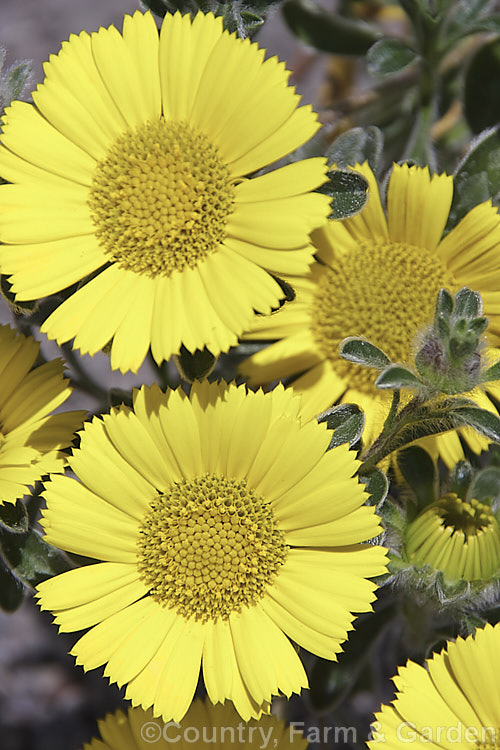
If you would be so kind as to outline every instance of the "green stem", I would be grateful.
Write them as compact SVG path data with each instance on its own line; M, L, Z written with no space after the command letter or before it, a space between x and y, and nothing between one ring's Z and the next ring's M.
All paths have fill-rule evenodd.
M397 411L400 401L400 389L394 390L391 405L390 410L386 419L383 426L381 437L388 433L393 426L395 422Z

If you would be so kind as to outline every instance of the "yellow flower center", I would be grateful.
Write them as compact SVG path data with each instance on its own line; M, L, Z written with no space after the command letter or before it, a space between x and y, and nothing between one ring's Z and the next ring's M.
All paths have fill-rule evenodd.
M95 234L111 260L139 274L169 276L175 271L194 266L219 247L226 234L226 223L234 202L233 186L227 166L223 163L216 147L202 134L184 122L170 122L162 118L155 122L149 122L119 137L96 168L88 201L91 215L96 227Z
M449 493L440 499L437 509L438 514L442 516L444 527L448 526L452 528L454 533L458 531L463 532L465 538L478 533L491 525L495 520L490 506L473 499L469 502L464 501L454 493Z
M477 740L476 745L477 750L500 750L500 727L495 728L489 727L483 727L481 733L480 739Z
M487 580L500 569L500 528L490 506L475 499L468 502L461 499L454 493L448 493L423 511L408 527L406 538L406 555L408 560L418 565L429 565L437 570L441 570L450 580Z
M173 483L164 494L154 501L141 527L139 537L139 570L153 597L164 606L173 607L185 618L193 617L203 620L225 618L260 599L286 558L288 550L283 532L277 528L271 506L242 481L208 474L192 479Z
M316 267L319 276L312 309L312 332L318 347L340 376L346 379L352 387L369 394L376 393L373 371L346 361L339 356L339 344L346 336L363 336L380 348L395 362L406 363L412 360L419 333L432 322L438 292L440 288L455 289L456 283L441 261L424 248L398 243L365 243L335 262L335 267L326 266Z

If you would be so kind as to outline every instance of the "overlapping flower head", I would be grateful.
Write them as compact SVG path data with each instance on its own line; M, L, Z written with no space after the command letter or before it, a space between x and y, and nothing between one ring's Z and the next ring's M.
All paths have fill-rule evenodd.
M319 126L310 106L298 107L299 98L287 83L288 73L275 57L264 61L265 50L222 30L222 19L211 14L166 15L159 34L151 13L125 16L122 35L113 27L71 37L45 65L46 79L32 95L36 106L16 101L6 110L0 155L0 175L11 183L0 188L0 271L10 276L18 300L34 299L68 289L68 297L47 319L41 329L60 344L75 337L74 347L93 355L111 341L111 366L116 369L137 371L149 348L158 363L178 352L183 344L190 351L206 347L215 355L237 343L238 335L251 324L255 310L267 314L284 295L272 274L305 273L313 256L308 233L326 220L330 199L312 191L325 180L325 159L315 157L248 180L246 176L285 156L309 139ZM71 285L86 281L75 290Z
M269 747L275 750L306 750L307 742L297 730L291 731L274 716L263 716L259 719L243 723L231 703L213 705L208 701L203 702L197 698L193 703L180 724L164 724L155 718L151 710L145 711L140 708L130 708L126 715L121 711L108 715L98 723L101 739L94 738L90 743L85 744L83 750L147 750L152 744L159 750L167 750L173 743L181 750L192 748L210 747L216 750L227 750L231 748L242 747L254 750L260 750L264 747Z
M425 667L410 661L400 669L394 680L397 690L396 697L392 704L383 706L373 726L373 741L368 743L370 750L380 747L381 743L390 750L424 744L429 748L451 748L487 750L498 747L500 727L500 685L498 678L500 667L500 626L487 625L484 629L476 630L474 635L448 644L443 651L427 660Z
M365 441L369 444L379 433L389 406L387 393L375 389L373 371L342 359L339 353L339 343L348 335L365 337L385 352L393 362L408 363L412 361L421 336L432 320L438 291L443 287L454 293L465 285L480 292L484 303L484 313L490 320L489 334L491 346L499 343L500 319L497 312L500 295L500 217L490 201L476 206L442 239L452 200L453 178L443 174L430 176L427 168L394 165L387 190L387 217L383 210L376 179L367 163L354 167L368 179L370 190L368 204L360 214L342 221L331 221L313 235L318 259L307 275L291 279L297 298L274 314L258 319L248 335L254 339L281 339L254 355L243 364L242 371L253 385L297 375L292 387L303 396L304 414L312 417L327 409L338 399L359 404L366 414ZM426 445L434 453L438 452L450 467L463 456L457 432L450 432L435 438L426 438ZM463 433L472 451L480 452L489 442L471 430ZM477 389L470 396L480 407L497 412L484 390ZM495 396L499 396L498 386L494 383L486 387Z
M62 631L90 630L72 648L78 664L89 670L106 664L104 675L126 688L126 698L166 719L180 720L190 706L202 666L204 683L213 703L231 700L244 719L261 716L274 695L297 693L309 684L299 656L289 639L325 659L335 659L357 613L370 611L376 584L366 579L385 573L385 549L364 543L379 534L378 519L354 473L359 464L346 445L327 451L330 436L324 425L313 422L302 424L298 415L300 399L280 387L270 394L205 382L194 384L189 398L180 390L163 394L157 386L135 391L134 410L123 407L86 425L69 465L78 479L54 476L45 491L47 506L43 520L47 541L65 550L103 561L52 578L38 586L41 607L52 611Z
M406 532L405 547L406 558L413 563L423 567L427 565L444 573L448 580L458 580L486 582L500 575L500 530L497 519L489 503L481 502L474 498L469 502L464 501L451 491L445 495L418 515L409 525Z
M79 411L51 414L55 409L63 404L71 394L71 389L63 375L63 366L61 360L54 360L34 367L40 348L39 343L7 326L0 326L0 504L21 498L34 483L50 472L62 472L67 458L62 451L70 445L75 433L81 426L85 412Z

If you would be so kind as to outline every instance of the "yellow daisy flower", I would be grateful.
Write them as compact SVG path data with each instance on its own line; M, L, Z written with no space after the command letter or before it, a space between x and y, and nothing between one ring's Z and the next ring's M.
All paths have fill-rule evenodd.
M382 746L389 750L407 748L413 745L440 750L492 750L499 746L500 718L500 683L498 679L500 668L500 625L488 625L465 639L460 638L454 643L448 643L444 650L426 661L426 668L411 661L401 668L394 680L398 692L392 704L383 706L373 726L373 740L367 744L371 750L377 750Z
M307 742L296 728L289 729L274 716L263 716L258 720L252 720L244 724L231 703L213 705L208 701L195 700L180 724L164 724L155 718L151 710L145 711L140 708L130 708L126 714L120 710L98 722L101 739L94 739L84 746L83 750L150 750L152 743L157 750L167 750L174 743L179 750L189 750L193 747L208 747L218 750L237 747L258 750L265 748L276 750L306 750Z
M257 319L246 338L281 340L249 358L240 368L252 385L264 384L276 379L299 375L292 385L303 397L304 415L312 417L327 409L338 399L359 404L366 413L365 439L368 444L379 434L390 404L390 395L375 388L376 372L341 359L338 345L347 336L364 336L380 348L395 362L411 363L418 348L419 338L432 320L439 288L446 288L454 292L465 285L480 292L484 303L484 313L490 320L490 344L500 343L500 217L490 201L473 208L446 237L442 238L452 200L453 178L444 174L430 176L427 168L394 165L388 185L386 217L383 210L377 183L367 163L354 167L367 178L370 189L367 206L360 214L342 221L331 221L313 235L318 259L308 274L290 280L296 292L296 299L271 316ZM457 433L451 432L425 441L434 456L437 451L451 468L463 455ZM479 452L487 446L487 440L467 429L464 434L472 450ZM481 389L469 395L483 408L494 411L493 403ZM493 394L500 396L500 386L487 384Z
M74 347L94 355L112 339L111 366L136 372L150 347L157 363L179 352L182 343L190 351L207 347L214 355L229 349L252 321L255 310L267 314L284 295L271 274L303 273L313 257L308 232L325 222L330 199L311 191L325 181L325 159L316 158L295 163L250 180L244 177L281 158L309 139L320 126L310 106L297 108L299 97L287 83L289 74L275 57L264 61L265 50L222 30L222 19L209 15L166 15L159 34L151 13L137 13L124 19L122 35L112 26L96 33L73 35L45 65L46 78L33 95L36 107L16 100L6 111L0 154L0 175L12 184L0 187L0 240L8 245L0 250L1 273L11 274L12 289L20 301L51 295L92 276L52 313L41 329L60 344L74 337Z
M364 505L366 493L353 475L359 464L346 446L326 452L330 437L324 426L311 421L303 426L298 415L300 399L281 388L268 394L203 382L194 385L189 399L180 389L164 395L157 386L134 392L134 411L124 407L86 425L70 465L79 480L56 475L47 486L43 525L49 542L62 549L104 561L64 573L38 586L42 609L51 610L62 631L89 629L70 652L86 670L106 664L104 675L121 686L127 683L126 698L166 719L181 720L192 700L202 663L205 686L213 704L230 698L243 718L258 717L275 695L299 692L308 683L300 658L288 638L321 657L335 660L356 613L370 611L376 585L367 579L385 572L385 549L364 543L380 531L374 508Z
M82 410L56 414L50 414L69 397L72 391L63 375L63 363L58 359L33 368L40 349L39 343L13 330L8 326L0 326L0 504L21 498L34 483L50 472L62 472L67 458L61 451L70 445L76 430L80 428L86 413Z
M407 560L421 566L429 565L436 570L442 571L449 580L489 581L494 574L500 572L500 529L496 518L490 506L475 499L468 502L461 499L454 493L449 493L422 511L406 530L405 553Z

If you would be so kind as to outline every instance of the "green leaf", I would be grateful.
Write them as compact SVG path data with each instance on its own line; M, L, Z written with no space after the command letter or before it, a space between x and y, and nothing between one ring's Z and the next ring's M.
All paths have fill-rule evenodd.
M344 219L359 213L365 205L368 199L368 183L364 176L355 171L333 170L328 172L328 181L319 187L316 192L328 195L332 198L331 208L332 210L328 218L331 219Z
M470 487L469 494L470 499L474 498L481 502L494 500L500 497L500 467L488 467L477 473Z
M15 504L11 503L7 503L0 505L0 527L13 534L27 534L29 527L29 521L26 509L23 503L18 500Z
M480 382L490 382L500 380L500 360L482 372L480 379Z
M495 7L495 0L457 0L453 3L452 12L449 18L450 28L456 28L465 33L470 33L470 27L486 19L481 19L481 15L488 13Z
M317 420L319 424L326 422L327 428L332 430L336 429L343 424L349 419L362 413L360 409L356 404L347 403L343 403L330 408L318 416Z
M381 39L376 42L368 51L366 58L368 72L373 76L381 78L401 72L417 61L419 58L415 51L408 46L404 41L397 39Z
M386 367L390 364L390 360L380 349L370 342L359 337L347 337L341 343L339 348L340 352L340 356L349 361L368 367L378 369L382 369Z
M18 580L0 557L0 608L6 612L14 612L21 605L25 597L26 591L21 581Z
M361 164L367 161L374 172L378 170L379 163L383 148L383 135L381 130L373 125L366 128L358 127L343 133L335 139L329 148L326 153L329 165L335 164L338 168L346 168L357 164Z
M25 60L14 64L7 72L2 75L0 86L2 102L4 107L14 100L19 98L23 94L31 76L32 70L32 66L29 61Z
M347 443L352 446L361 439L365 423L365 415L357 405L353 404L342 404L333 407L319 417L318 422L326 422L328 429L334 431L328 450L342 444Z
M380 506L379 513L385 529L389 531L392 530L396 531L400 535L402 535L406 527L406 520L402 509L395 505L393 501L389 499Z
M391 389L412 388L418 388L422 386L422 384L418 377L412 372L406 368L399 365L391 364L378 377L375 383L376 387L380 389Z
M304 43L313 47L318 50L332 54L351 55L364 55L370 47L380 36L376 30L364 23L351 21L337 14L324 12L316 3L309 0L288 0L282 7L284 18L292 32Z
M384 502L388 494L389 488L389 482L387 476L384 471L377 467L374 468L364 474L362 465L359 474L359 478L362 483L365 484L365 488L370 497L369 504L375 506L378 512Z
M484 18L480 19L469 25L466 31L467 34L480 33L491 33L500 34L500 14L492 14Z
M468 327L469 331L473 333L477 337L481 336L486 330L489 324L489 319L485 317L479 317L468 321Z
M415 495L420 510L436 500L436 471L434 462L429 454L422 448L418 446L410 446L397 453L397 460L398 466L403 476Z
M435 313L436 318L443 316L447 320L449 319L453 311L454 307L454 298L446 289L442 288L438 291Z
M500 418L491 412L480 408L472 407L462 407L453 413L453 417L463 420L463 424L473 427L479 432L490 440L496 442L500 442Z
M500 131L498 127L483 131L472 143L470 148L457 170L454 177L454 195L447 228L450 229L474 206L491 198L495 201L500 197Z
M471 290L466 287L462 287L455 295L455 300L454 317L464 316L467 318L474 318L482 313L482 301L479 293Z
M190 382L197 380L201 380L209 375L215 364L216 358L206 347L202 350L196 350L192 353L188 351L183 344L177 358L177 362L182 375L186 379Z
M72 567L66 555L61 551L45 542L37 531L32 530L26 535L22 536L0 532L0 547L5 559L15 576L20 579L27 585L33 587L50 577L66 571Z
M466 499L468 496L469 488L473 478L473 469L469 462L465 460L460 460L453 468L450 478L450 490L462 499Z

